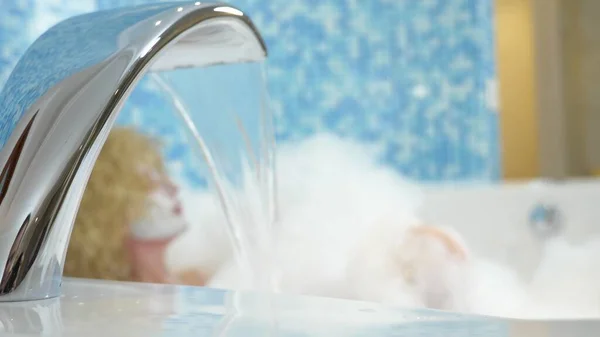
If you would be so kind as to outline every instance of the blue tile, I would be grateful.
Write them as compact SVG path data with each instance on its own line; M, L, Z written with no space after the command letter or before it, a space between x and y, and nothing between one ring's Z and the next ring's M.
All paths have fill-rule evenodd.
M381 143L381 161L414 178L427 181L478 179L491 182L500 178L500 155L497 111L483 99L487 84L496 78L493 32L493 0L376 0L368 1L346 0L231 0L232 4L249 13L263 34L270 51L267 73L271 104L275 109L278 142L300 139L320 131L332 131L364 141ZM40 31L60 20L83 12L151 2L146 0L56 0L49 3L44 0L5 0L0 15L0 86L5 81L16 62ZM192 152L186 149L188 143L180 124L167 112L169 104L148 81L143 81L133 94L117 123L137 125L149 133L165 139L165 154L169 160L184 162L186 179L195 184L204 184L203 178L194 174Z

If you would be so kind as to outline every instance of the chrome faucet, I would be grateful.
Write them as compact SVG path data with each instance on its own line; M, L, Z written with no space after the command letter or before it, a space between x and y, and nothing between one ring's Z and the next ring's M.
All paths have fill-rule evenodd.
M165 3L98 12L75 17L56 25L34 42L16 66L0 95L0 301L17 301L43 299L59 295L66 252L71 231L81 198L95 162L121 108L133 89L144 74L181 68L265 60L267 53L265 43L249 18L239 10L224 4L195 3Z

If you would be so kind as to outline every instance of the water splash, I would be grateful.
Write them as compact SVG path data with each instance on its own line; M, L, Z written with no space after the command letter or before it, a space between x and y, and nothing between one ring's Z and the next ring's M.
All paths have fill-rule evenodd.
M221 205L237 263L253 288L269 292L279 292L279 287L273 251L274 245L273 236L277 213L275 189L275 139L272 114L268 106L268 96L263 65L257 87L260 93L255 111L238 111L230 106L214 111L202 111L204 121L193 120L199 112L189 108L202 108L200 100L193 97L179 95L181 87L184 78L179 74L172 72L151 74L150 76L169 97L177 113L182 120L195 149L203 159L213 189ZM206 125L215 122L215 128L221 128L219 132L212 130ZM214 122L214 118L210 114L220 113L218 121ZM237 99L233 93L229 99Z

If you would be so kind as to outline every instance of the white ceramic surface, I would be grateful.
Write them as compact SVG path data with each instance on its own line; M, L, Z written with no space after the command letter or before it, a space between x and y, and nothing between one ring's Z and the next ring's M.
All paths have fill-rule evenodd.
M0 303L0 336L163 336L169 336L324 336L471 336L502 337L507 336L507 325L501 322L432 311L388 309L372 304L339 300L286 296L275 296L252 293L233 293L204 288L68 279L63 283L63 297L40 301ZM274 316L269 305L277 309Z
M112 336L143 337L162 336L167 337L242 336L246 337L305 336L331 337L346 336L366 337L401 336L422 337L581 337L597 336L600 329L600 321L568 321L542 322L512 321L466 316L426 310L407 310L386 308L378 305L351 301L289 296L275 296L253 293L230 293L206 288L111 282L74 279L65 279L62 297L40 301L0 303L0 336ZM268 308L277 308L275 316Z

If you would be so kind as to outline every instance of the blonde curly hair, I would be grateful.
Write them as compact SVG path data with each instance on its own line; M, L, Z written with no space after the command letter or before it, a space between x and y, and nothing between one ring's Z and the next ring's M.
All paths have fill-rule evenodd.
M155 140L131 128L116 127L111 132L97 160L88 183L76 218L67 253L64 274L73 277L116 280L127 281L131 280L131 270L124 244L129 224L142 219L146 211L148 199L154 187L153 183L149 176L142 173L141 169L148 169L160 174L165 174L165 168L159 145Z

